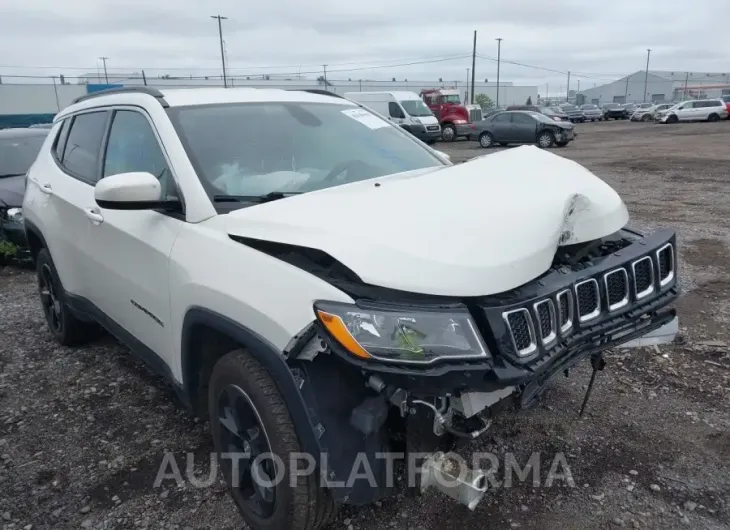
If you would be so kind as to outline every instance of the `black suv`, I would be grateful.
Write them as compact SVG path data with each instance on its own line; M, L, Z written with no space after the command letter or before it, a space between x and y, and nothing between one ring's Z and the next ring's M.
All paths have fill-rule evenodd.
M629 118L628 112L625 107L618 103L607 103L602 106L604 113L604 120L615 119L625 119Z

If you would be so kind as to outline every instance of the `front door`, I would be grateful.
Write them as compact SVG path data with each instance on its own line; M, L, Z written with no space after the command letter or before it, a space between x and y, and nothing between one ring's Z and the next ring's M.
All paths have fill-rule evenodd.
M97 216L91 226L89 242L96 251L91 264L95 274L90 275L92 302L114 321L169 363L172 359L173 347L172 327L170 322L169 257L176 238L184 223L183 219L159 211L147 210L130 211L101 209L95 203L89 205ZM169 164L150 120L142 110L129 108L114 110L106 146L101 178L122 173L145 171L160 178L163 196L178 195Z

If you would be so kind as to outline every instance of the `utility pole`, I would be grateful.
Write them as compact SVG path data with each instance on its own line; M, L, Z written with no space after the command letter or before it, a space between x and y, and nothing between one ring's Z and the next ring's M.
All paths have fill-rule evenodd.
M475 62L476 52L477 36L477 32L475 29L474 33L473 42L472 64L471 73L472 71L471 78L470 103L473 104L475 95Z
M466 68L466 92L464 102L470 101L469 97L470 95L469 82L469 78L470 68ZM473 101L473 97L471 100Z
M625 104L627 101L628 92L629 80L629 76L627 76L626 79L625 91L624 102Z
M644 102L646 101L646 97L647 89L648 78L649 62L651 49L647 49L647 61L646 66L645 77L643 101Z
M144 86L147 86L147 82L146 77L144 70L141 71Z
M327 69L326 71L327 65L325 64L323 65L324 77L323 75L324 79L325 89L327 89Z
M108 78L106 60L107 62L108 57L99 57L99 59L101 59L103 63L104 72L105 76L105 83L108 84L109 84Z
M569 102L570 84L570 77L571 73L569 70L567 73L567 81L566 98L566 102Z
M684 85L684 89L682 99L683 102L686 99L687 93L688 84L689 72L686 72L685 82Z
M222 32L222 20L227 20L227 17L219 15L209 17L217 20L218 24L219 36L220 48L222 65L222 69L224 88L227 88L226 63L225 58L223 41Z
M498 52L497 75L497 87L496 104L495 106L498 110L499 106L500 80L500 74L501 52L501 46L502 38L498 38L494 39L498 42Z

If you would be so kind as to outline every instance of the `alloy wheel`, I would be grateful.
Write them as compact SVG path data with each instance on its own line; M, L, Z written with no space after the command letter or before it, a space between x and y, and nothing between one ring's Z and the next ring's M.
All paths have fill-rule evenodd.
M274 514L276 502L276 490L277 466L272 454L271 446L260 416L248 395L238 385L228 385L218 398L218 421L220 428L221 467L231 488L236 502L245 507L259 517L266 519Z
M59 299L53 273L49 265L46 264L42 266L38 279L41 301L43 310L49 326L54 333L59 334L63 332L63 314L60 299Z

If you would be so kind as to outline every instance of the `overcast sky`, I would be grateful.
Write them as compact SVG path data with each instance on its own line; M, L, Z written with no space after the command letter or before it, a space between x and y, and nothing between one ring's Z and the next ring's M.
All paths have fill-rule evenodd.
M229 18L222 23L230 74L300 73L313 77L328 63L328 79L353 79L466 80L466 68L470 68L473 31L478 30L476 79L496 81L497 36L502 38L502 59L560 71L554 72L503 63L500 80L543 87L549 82L551 93L567 82L563 71L572 70L571 87L580 79L581 87L599 85L645 67L647 47L652 49L650 69L701 72L724 72L730 69L730 51L726 38L726 11L717 0L676 1L620 0L593 3L582 0L459 1L429 0L277 0L255 1L227 0L7 0L0 2L0 74L6 83L19 81L10 75L74 75L96 71L100 56L108 56L109 73L145 70L147 75L220 75L220 54L217 22L209 17L218 13ZM365 69L400 63L421 63L404 66Z

